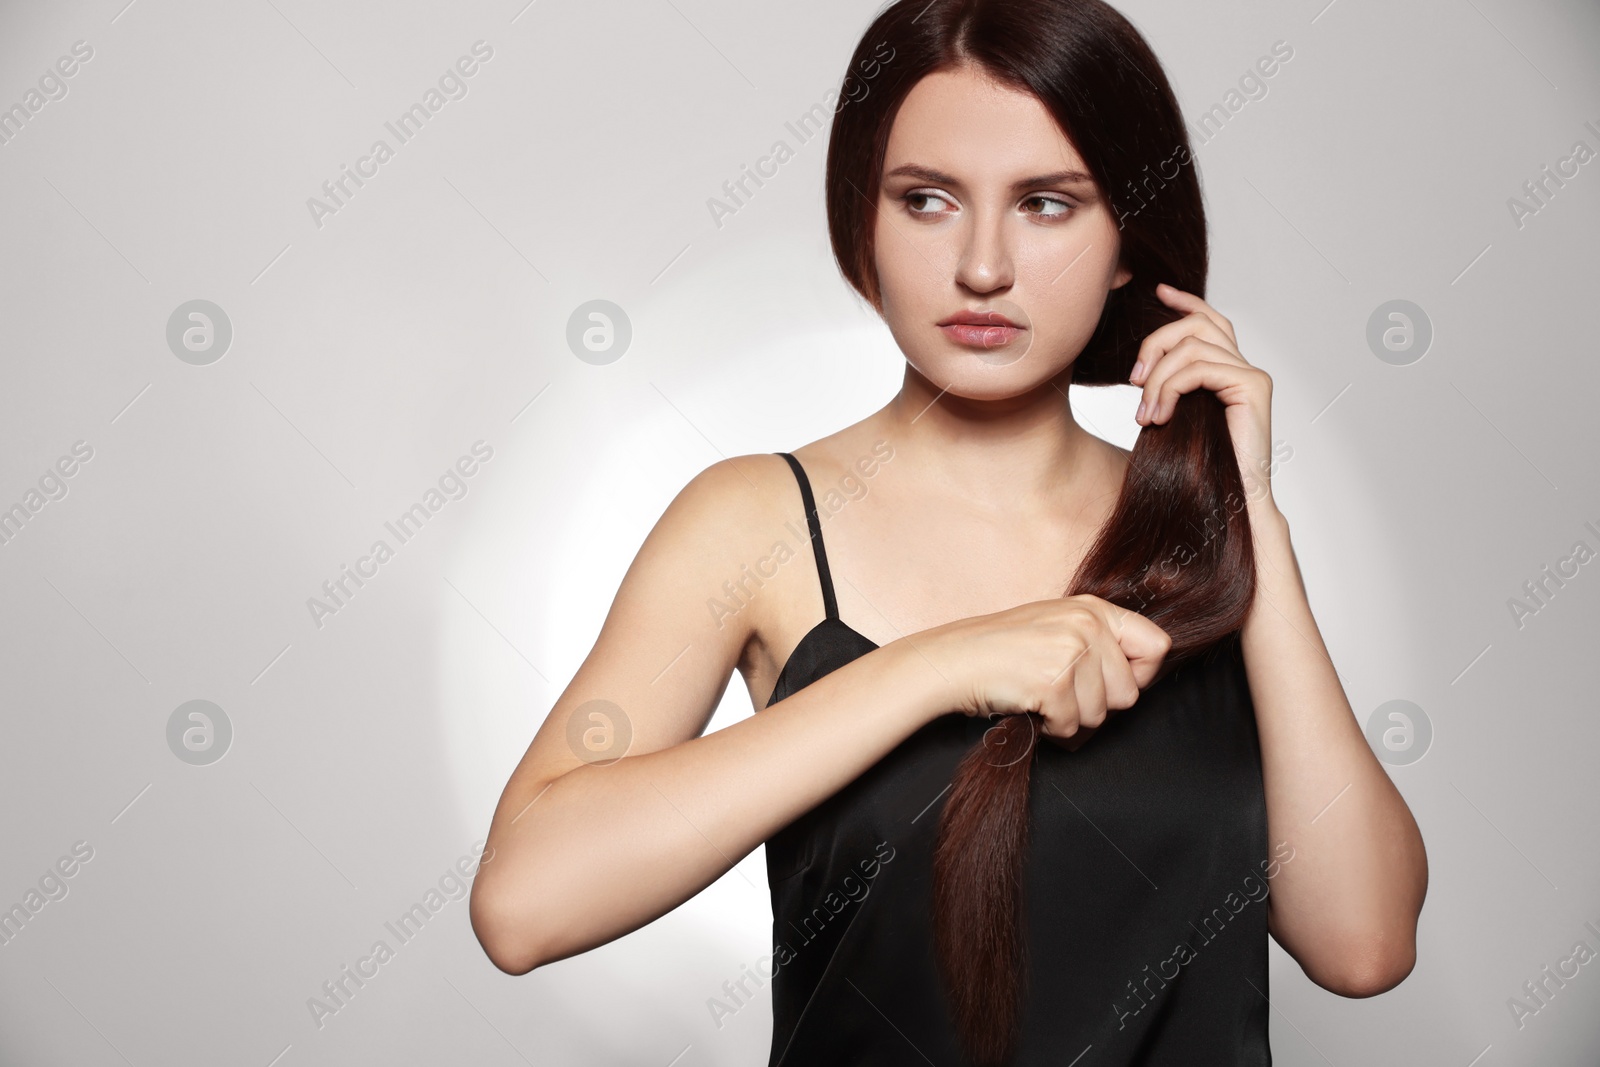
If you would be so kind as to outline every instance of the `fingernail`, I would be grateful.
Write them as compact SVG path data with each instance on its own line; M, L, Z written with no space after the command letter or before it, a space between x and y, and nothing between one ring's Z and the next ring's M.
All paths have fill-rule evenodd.
M1145 413L1146 405L1146 400L1141 399L1135 414L1136 421L1142 421Z
M1141 359L1134 364L1130 377L1130 381L1137 380L1144 368L1145 367Z

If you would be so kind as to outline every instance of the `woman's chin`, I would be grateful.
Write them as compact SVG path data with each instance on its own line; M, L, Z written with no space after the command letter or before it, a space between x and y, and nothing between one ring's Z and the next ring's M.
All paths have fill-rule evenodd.
M1049 383L1066 368L1044 368L1037 364L998 365L982 362L976 355L971 363L960 367L943 364L932 369L933 373L918 369L944 396L955 396L975 401L997 401L1019 397L1043 388L1050 388Z

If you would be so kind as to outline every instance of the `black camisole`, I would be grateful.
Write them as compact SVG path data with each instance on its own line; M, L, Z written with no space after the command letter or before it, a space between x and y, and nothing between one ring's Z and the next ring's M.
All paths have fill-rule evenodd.
M1269 855L1258 735L1237 633L1144 690L1133 707L1114 713L1076 753L1040 738L1031 775L1029 848L1024 885L1027 985L1016 1067L1258 1067L1268 1064L1267 880L1293 852ZM940 812L957 763L991 723L954 711L924 725L845 787L773 835L765 844L775 947L761 974L770 977L774 1025L769 1067L971 1067L958 1042L935 964L931 919L932 853ZM811 485L796 457L782 452L799 482L826 613L785 662L767 707L879 646L840 620Z

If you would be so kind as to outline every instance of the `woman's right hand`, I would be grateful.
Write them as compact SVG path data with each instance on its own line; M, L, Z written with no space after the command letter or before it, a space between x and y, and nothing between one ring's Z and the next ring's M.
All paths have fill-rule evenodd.
M1156 674L1171 645L1171 637L1150 619L1091 594L1081 594L1025 604L995 613L963 619L934 628L916 637L915 643L961 695L957 709L970 716L1037 712L1042 718L1041 732L1068 749L1077 750L1113 711L1131 707Z

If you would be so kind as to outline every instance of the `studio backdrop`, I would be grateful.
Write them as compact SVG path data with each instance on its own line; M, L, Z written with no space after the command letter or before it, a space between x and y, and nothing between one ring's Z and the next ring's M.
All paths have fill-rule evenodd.
M468 894L506 778L589 648L640 542L686 482L723 457L790 450L869 414L898 389L905 362L883 322L842 281L827 239L822 173L849 55L878 6L847 0L791 5L685 0L348 3L109 0L0 8L0 599L1 603L0 1064L764 1064L773 1022L758 963L773 944L762 848L681 907L613 943L513 978L490 963L469 925ZM1172 76L1194 148L1212 239L1208 300L1234 321L1245 353L1274 377L1274 484L1326 642L1363 729L1421 826L1431 868L1414 972L1395 990L1365 1001L1331 995L1271 946L1271 1043L1278 1064L1576 1067L1600 1060L1599 656L1600 467L1595 460L1600 208L1600 9L1586 0L1128 1L1120 4ZM1073 410L1093 433L1131 447L1136 389L1073 389ZM750 693L734 678L708 729L752 715Z

